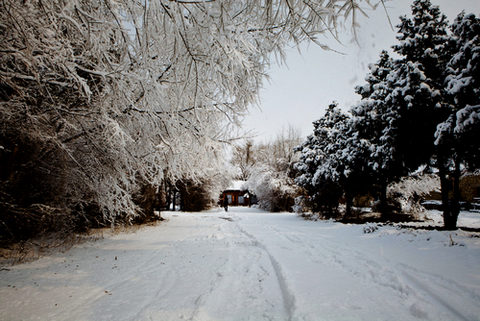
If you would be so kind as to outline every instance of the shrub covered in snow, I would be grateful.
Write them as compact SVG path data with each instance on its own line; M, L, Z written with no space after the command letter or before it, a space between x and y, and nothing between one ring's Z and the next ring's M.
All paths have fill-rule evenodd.
M266 165L253 167L252 174L248 182L248 187L257 197L260 208L271 212L292 211L295 204L295 199L299 193L299 188L294 183L292 179L288 177L287 172L279 171L275 171Z
M421 175L415 175L402 178L400 181L389 184L388 189L388 196L394 198L400 205L402 212L412 214L418 216L425 212L425 208L420 203L424 197L432 192L436 192L440 191L440 181L438 175L434 174L425 174Z

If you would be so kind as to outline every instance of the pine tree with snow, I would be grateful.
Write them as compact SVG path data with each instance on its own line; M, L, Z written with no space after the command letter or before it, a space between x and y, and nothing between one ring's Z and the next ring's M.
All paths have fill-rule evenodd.
M343 190L346 203L345 215L348 217L352 214L353 199L357 196L364 196L370 191L374 183L373 177L369 168L368 161L369 149L371 145L369 141L361 137L354 124L355 118L351 117L342 125L342 129L337 139L339 147L332 161L337 170L337 181Z
M397 26L399 35L397 37L400 43L392 47L396 53L404 57L404 61L409 61L421 63L425 72L425 76L435 81L434 88L443 88L443 80L445 76L445 67L451 56L451 38L448 33L448 21L446 16L440 12L439 7L432 4L430 0L415 0L411 6L412 12L412 17L411 19L406 16L400 17L401 23Z
M308 137L306 142L296 148L301 152L300 161L294 166L300 175L295 179L299 186L305 188L314 201L314 209L329 214L333 214L338 206L338 200L343 194L346 198L347 202L346 215L350 215L353 197L359 193L360 185L360 177L365 174L364 154L366 149L363 141L358 139L358 133L353 129L350 116L342 112L335 102L330 104L323 117L314 122L314 133Z
M362 96L362 99L366 99L368 98L380 101L384 101L388 95L389 91L387 84L387 78L390 72L395 68L394 61L386 50L383 50L380 55L380 59L374 64L369 65L370 72L365 79L367 84L355 88L356 93Z
M400 44L392 48L404 58L399 63L393 84L395 88L393 97L400 110L402 116L398 125L400 141L399 150L405 156L404 160L407 166L411 170L420 165L430 163L438 168L441 184L444 222L446 229L455 229L459 210L459 185L460 172L465 156L471 165L476 163L479 148L474 135L478 135L477 115L478 105L478 21L474 15L461 14L452 25L452 33L448 32L446 16L442 14L437 6L433 6L429 0L415 0L412 6L413 20L403 17L399 29ZM450 200L451 182L452 176L454 184L453 191L454 197Z
M396 151L401 158L407 171L412 172L416 170L420 166L430 163L431 156L435 154L434 137L434 133L439 119L445 115L445 109L439 107L443 98L441 97L440 90L435 89L432 80L426 76L422 64L417 62L409 61L402 62L397 62L395 70L391 72L389 81L392 91L388 98L394 106L399 116L394 126L397 138L396 143Z
M447 65L446 94L451 99L450 114L446 120L437 126L435 145L442 151L441 177L443 202L450 205L444 207L444 215L445 227L449 229L455 229L458 215L460 194L459 185L461 166L466 165L471 169L479 168L480 164L480 144L478 138L480 134L480 80L480 20L473 14L460 13L455 20L451 27L456 44L455 53ZM448 168L453 169L453 200L448 199L449 185L447 173Z
M449 62L447 66L446 90L448 95L453 96L456 108L461 109L468 105L472 106L480 104L480 19L473 14L466 14L463 12L456 17L451 27L456 46L454 55Z
M356 87L356 92L362 96L362 99L351 111L354 116L354 127L358 131L360 138L368 142L368 153L367 162L373 178L375 179L375 184L379 190L379 209L383 217L387 219L389 213L387 203L387 187L390 182L398 179L405 174L405 167L403 163L397 147L399 139L398 134L398 124L401 116L393 95L396 76L395 78L394 69L399 67L389 55L387 51L382 51L379 62L369 66L370 72L366 78L367 84Z
M444 90L444 81L446 73L446 65L452 54L452 40L448 32L448 22L446 16L440 12L439 7L432 4L430 0L414 0L412 7L412 19L405 17L401 17L401 22L398 28L398 39L400 44L393 46L394 51L402 56L402 59L397 61L398 66L396 73L392 75L392 85L396 88L393 96L403 118L399 124L399 134L402 139L399 145L399 152L403 154L406 166L411 171L416 170L420 165L429 163L431 156L436 153L434 142L434 134L437 124L445 118L447 112Z
M445 15L441 14L438 6L434 6L429 0L414 0L412 7L413 18L402 17L397 38L401 43L392 48L404 58L397 62L398 67L392 77L392 86L395 87L392 97L399 109L401 116L398 126L398 150L401 155L406 166L410 171L415 171L420 165L432 165L438 168L441 179L444 218L451 217L448 195L450 183L447 176L449 170L448 157L448 149L435 143L435 134L438 124L444 121L448 116L451 103L444 86L447 73L447 65L455 51L455 41L448 31L448 23Z
M340 186L334 180L330 166L330 156L336 143L334 139L335 134L338 130L335 126L339 120L345 120L345 117L335 103L331 103L326 111L324 116L313 123L314 127L314 133L308 136L306 141L295 149L301 152L300 157L300 161L294 167L298 174L295 180L298 185L306 190L308 195L313 199L313 212L320 211L330 214L337 211L338 203L338 199L341 195Z

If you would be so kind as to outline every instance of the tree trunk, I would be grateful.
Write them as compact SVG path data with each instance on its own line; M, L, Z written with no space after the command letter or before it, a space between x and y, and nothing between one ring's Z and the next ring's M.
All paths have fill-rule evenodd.
M351 217L352 213L352 209L353 201L352 193L350 192L348 188L345 191L346 204L346 208L345 215L347 217Z
M387 196L387 189L388 183L386 179L382 177L382 181L380 187L381 188L380 193L380 197L379 202L380 200L379 209L380 213L383 220L389 220L390 218L390 213L388 209Z
M152 185L148 184L146 184L142 187L141 191L142 195L141 196L141 200L140 205L145 215L145 219L148 219L154 217L154 209L156 193L155 194L155 189Z
M167 181L166 180L164 186L165 186L166 204L166 210L170 210L170 208L172 201L172 189L171 184Z
M453 178L453 198L451 206L451 226L447 229L451 229L456 230L457 228L457 222L460 210L460 204L459 206L460 196L460 192L459 183L461 171L460 170L460 161L458 157L457 156Z
M441 186L442 208L443 212L444 224L444 228L448 230L456 230L456 217L454 217L454 213L452 212L452 208L449 199L449 194L451 187L451 183L448 177L447 168L443 156L439 155L438 158L438 166L440 178Z
M175 211L176 201L176 194L177 194L175 189L173 189L173 200L172 207L172 211Z

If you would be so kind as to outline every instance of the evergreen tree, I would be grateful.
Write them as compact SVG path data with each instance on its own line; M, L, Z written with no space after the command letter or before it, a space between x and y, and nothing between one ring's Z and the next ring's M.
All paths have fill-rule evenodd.
M369 191L373 183L371 172L368 165L369 148L371 145L369 141L360 137L359 133L355 127L355 118L350 116L342 125L340 134L337 138L338 144L338 148L334 157L332 163L336 164L337 172L337 181L344 192L344 196L346 201L346 209L345 214L348 218L352 213L353 198L360 195L363 196Z
M447 95L451 98L450 114L447 120L439 124L435 135L436 139L435 143L443 153L443 165L441 169L442 190L444 207L444 221L446 229L456 229L456 224L459 212L459 202L460 196L459 183L461 166L464 164L471 168L476 168L480 165L479 158L479 152L480 146L478 138L480 133L480 118L478 114L480 107L480 20L472 14L466 15L462 12L456 19L451 28L455 39L455 53L448 64L446 81L445 82ZM446 173L448 168L453 168L453 199L449 200L448 196L451 186Z
M296 181L318 200L323 195L335 199L324 190L331 192L343 189L347 195L347 186L353 186L360 176L355 176L361 172L375 178L375 185L381 187L381 214L387 213L386 188L387 184L417 170L422 165L438 167L441 184L445 228L455 229L458 212L460 166L466 165L473 169L479 167L480 102L480 21L473 15L460 14L451 27L452 33L448 33L446 16L428 0L414 0L412 7L413 18L402 17L398 33L399 45L393 46L394 51L402 57L393 61L384 50L378 62L370 67L370 74L365 78L368 83L355 89L363 98L351 111L352 118L338 111L335 104L330 105L324 117L314 123L314 133L297 149L302 151L301 161L295 165L299 173ZM451 188L451 172L454 173L454 199L450 202L449 195ZM368 180L363 181L369 186Z
M330 214L336 211L339 199L343 194L346 199L346 216L350 215L354 196L359 194L361 183L359 178L365 175L365 153L366 149L365 140L360 140L358 132L353 129L351 117L340 110L335 102L329 105L324 117L314 122L314 132L297 150L301 151L300 162L296 164L295 168L300 174L296 180L297 184L305 188L314 201L314 208Z
M452 40L448 33L448 21L446 16L440 12L439 7L432 4L430 0L415 0L411 6L412 12L412 19L405 17L407 16L400 17L401 23L397 26L399 34L397 38L401 44L392 47L396 53L404 57L404 61L418 62L422 64L427 77L435 81L435 88L443 88L443 80L445 76L445 68L451 56L451 50Z
M406 173L403 165L402 158L399 154L397 146L398 142L398 124L400 116L398 108L394 103L392 81L397 78L392 77L394 69L396 68L395 63L386 51L382 51L379 61L375 64L369 66L370 72L366 78L367 84L356 87L356 92L362 96L362 100L352 109L352 113L355 117L355 121L354 125L361 138L369 142L368 147L368 164L376 185L380 191L380 201L379 208L384 218L388 218L389 211L387 205L387 189L388 183L399 178Z
M447 177L449 169L448 157L449 151L443 146L434 144L437 125L448 118L450 102L444 86L447 68L447 64L451 59L455 49L454 40L448 33L448 23L445 15L441 14L438 6L434 6L429 0L415 0L412 6L412 12L413 18L402 17L397 38L401 43L393 47L398 54L402 55L403 59L398 61L399 68L396 73L394 87L396 87L393 97L400 111L401 116L398 133L401 138L398 145L399 153L403 155L406 168L414 171L419 165L432 164L438 168L441 179L443 209L445 218L451 217L451 210L449 205L448 194L450 182Z
M453 96L456 108L461 109L468 105L472 106L480 104L480 19L473 14L466 15L463 11L457 17L451 27L455 42L455 53L449 62L447 66L446 90L448 95Z
M387 98L387 102L392 104L396 113L398 114L392 127L395 133L396 140L395 145L398 160L401 161L406 172L412 172L417 170L420 166L430 164L431 156L435 154L434 135L438 121L444 117L445 113L440 106L442 98L439 90L435 89L432 79L426 77L422 64L418 62L406 61L397 61L395 69L391 73L389 77L389 85L393 90Z
M300 161L293 166L299 174L295 180L298 185L306 190L308 195L312 198L314 211L320 211L331 214L336 211L338 204L338 200L341 196L341 190L339 185L335 180L335 170L331 163L331 156L334 152L336 148L336 138L338 131L338 123L342 122L347 118L337 106L336 102L330 104L324 116L313 123L314 127L314 131L313 135L309 135L304 143L295 149L301 152Z
M414 0L412 7L412 19L402 16L397 38L401 43L393 47L394 51L404 57L397 61L397 71L393 85L396 87L394 97L402 115L402 121L399 125L399 133L403 139L399 142L400 152L405 155L405 165L411 170L415 170L418 166L428 163L432 155L436 153L433 142L436 125L444 119L448 112L446 107L449 103L445 101L444 86L444 81L446 73L446 65L452 56L452 40L448 33L448 22L446 16L440 12L438 6L433 6L430 0Z

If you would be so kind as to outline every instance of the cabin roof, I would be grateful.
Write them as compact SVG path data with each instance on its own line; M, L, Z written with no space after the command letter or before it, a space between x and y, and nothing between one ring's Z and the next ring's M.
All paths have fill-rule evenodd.
M247 190L246 185L247 182L246 181L236 180L234 181L232 181L230 185L225 191L242 191Z

